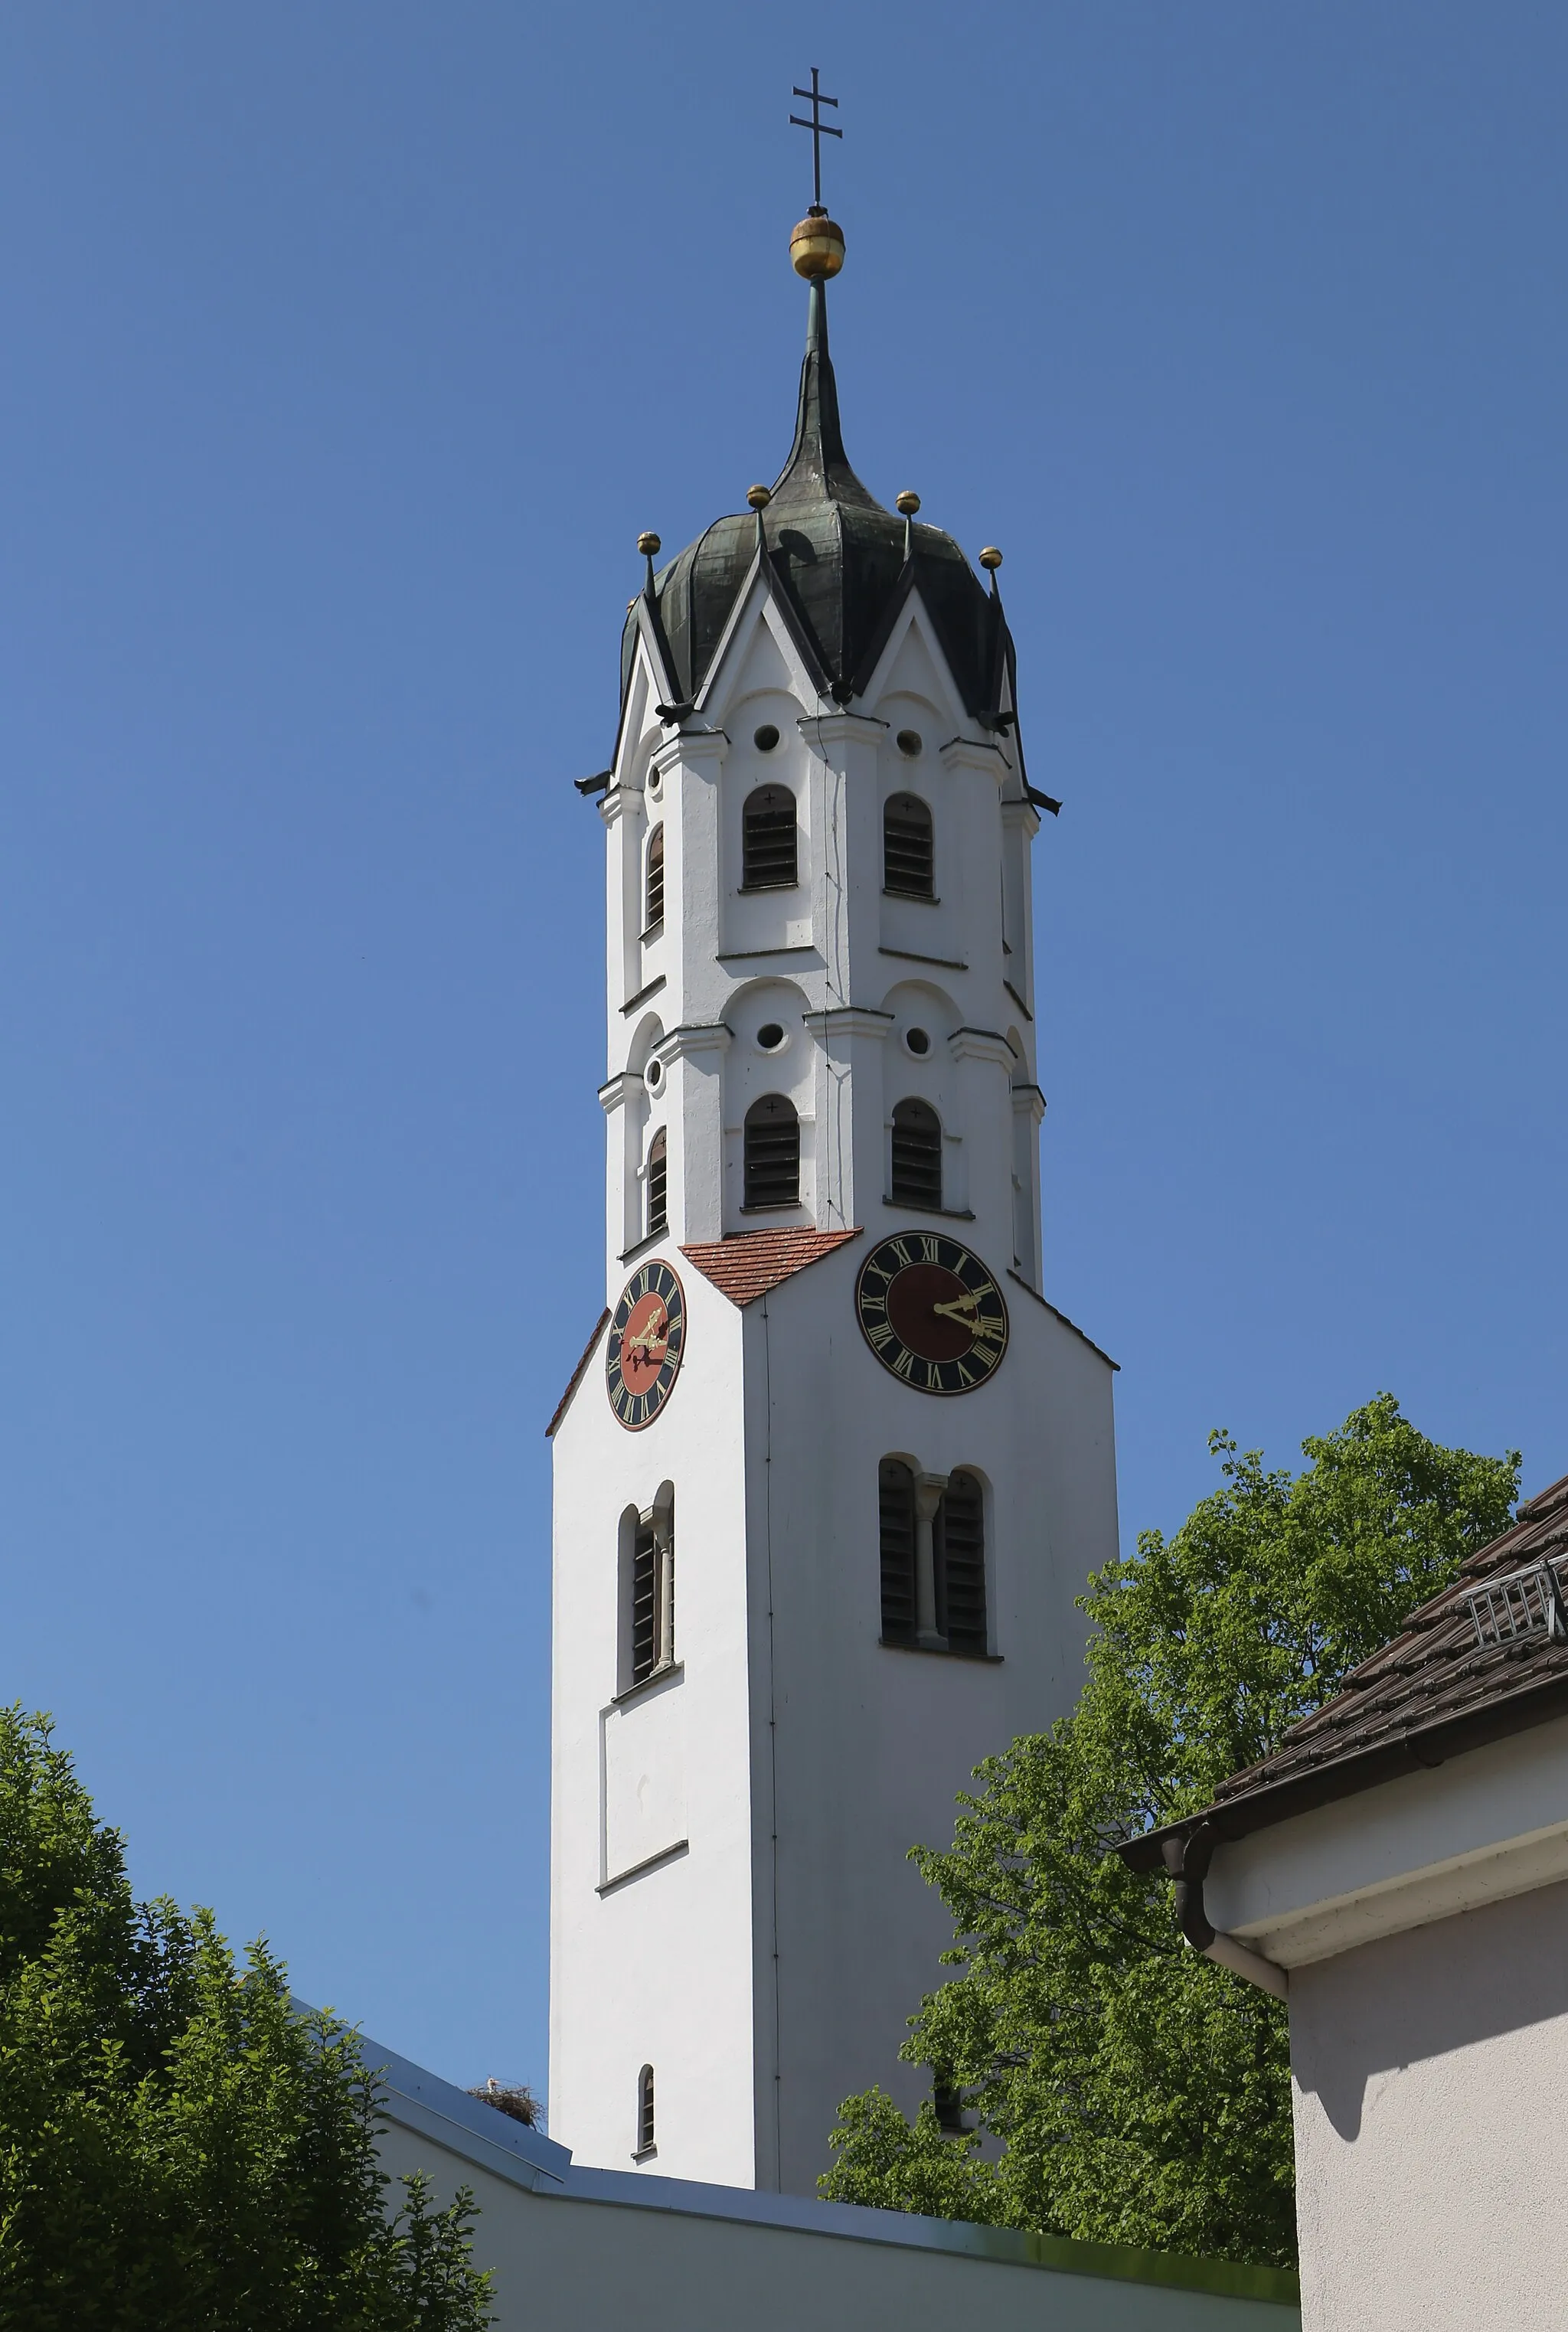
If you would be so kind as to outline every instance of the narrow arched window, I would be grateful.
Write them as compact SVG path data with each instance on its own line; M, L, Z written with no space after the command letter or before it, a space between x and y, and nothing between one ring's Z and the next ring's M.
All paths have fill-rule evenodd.
M933 2080L932 2100L939 2127L944 2136L956 2136L966 2135L970 2127L965 2117L963 2092L946 2077L937 2073Z
M666 1484L652 1509L636 1518L629 1580L630 1687L634 1687L673 1665L674 1657L674 1553L673 1487Z
M879 1502L882 1636L884 1641L913 1645L916 1636L915 1562L916 1549L914 1483L912 1468L901 1460L886 1458L879 1467Z
M662 822L654 827L649 837L646 855L645 915L645 928L650 932L662 924L664 913L664 835Z
M632 1647L631 1680L634 1686L650 1677L658 1663L659 1606L657 1544L651 1514L638 1521L633 1559L631 1632Z
M934 895L934 848L932 813L924 802L910 793L892 795L884 806L884 887L887 892L906 896L932 899Z
M795 887L798 882L797 809L794 797L788 788L773 784L755 790L746 800L742 814L742 889L747 891Z
M942 1205L942 1125L936 1113L926 1102L910 1097L895 1104L893 1114L891 1153L891 1199L894 1204L940 1210Z
M636 2142L634 2158L641 2158L653 2154L655 2149L655 2088L654 2068L650 2064L644 2064L637 2078L636 2109Z
M976 1476L960 1469L950 1477L933 1523L933 1554L938 1630L952 1651L982 1655L988 1650L985 1572L983 1488Z
M665 1129L660 1128L655 1134L649 1147L647 1163L646 1234L650 1237L667 1229L667 1137Z
M770 1094L759 1099L746 1113L743 1130L743 1204L748 1209L797 1206L799 1199L799 1122L792 1104L783 1095Z

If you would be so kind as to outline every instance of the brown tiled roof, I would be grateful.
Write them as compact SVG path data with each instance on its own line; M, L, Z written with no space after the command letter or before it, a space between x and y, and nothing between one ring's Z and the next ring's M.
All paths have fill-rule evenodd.
M546 1438L552 1438L587 1368L600 1337L611 1315L607 1308L601 1314L569 1379L546 1431Z
M1452 1585L1410 1616L1401 1634L1352 1673L1340 1695L1293 1727L1269 1758L1225 1782L1204 1813L1133 1840L1119 1850L1134 1868L1158 1868L1162 1839L1207 1821L1232 1839L1568 1712L1568 1644L1549 1625L1544 1576L1531 1592L1530 1624L1513 1635L1476 1616L1469 1600L1477 1587L1552 1560L1568 1606L1568 1476L1521 1506L1514 1527L1468 1562Z
M725 1238L720 1241L683 1247L680 1252L736 1305L743 1308L807 1266L861 1235L858 1228L826 1233L805 1228L774 1228L751 1231Z

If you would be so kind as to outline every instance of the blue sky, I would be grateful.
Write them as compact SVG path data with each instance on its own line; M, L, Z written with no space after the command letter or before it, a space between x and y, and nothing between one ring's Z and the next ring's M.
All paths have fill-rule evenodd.
M783 460L805 316L786 244L810 183L788 93L815 61L843 101L827 189L850 242L833 326L849 451L884 501L907 483L968 549L1000 542L1033 777L1066 804L1036 846L1048 1293L1117 1356L1123 1524L1173 1525L1214 1478L1204 1438L1219 1424L1280 1462L1381 1387L1439 1438L1525 1453L1527 1486L1568 1469L1563 1386L1564 311L1566 18L1552 6L1388 0L815 8L240 4L14 0L2 18L0 369L0 1479L5 1696L52 1708L146 1890L211 1903L236 1939L266 1929L302 1991L453 2077L545 2075L549 1414L601 1302L601 832L569 780L602 766L614 730L617 631L645 526L675 548Z

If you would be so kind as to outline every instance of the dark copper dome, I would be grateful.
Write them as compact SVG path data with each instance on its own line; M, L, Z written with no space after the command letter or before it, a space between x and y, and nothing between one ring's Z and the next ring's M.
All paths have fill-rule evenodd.
M896 614L911 589L919 589L969 712L990 725L1011 650L999 600L984 588L958 544L940 529L906 521L879 505L851 468L843 444L835 378L828 350L825 285L818 280L810 286L808 343L802 368L794 444L765 509L722 517L653 578L653 616L667 664L672 703L688 704L699 694L738 597L752 568L760 534L771 575L821 693L846 705L869 680ZM629 675L638 614L634 603L623 643L623 701Z

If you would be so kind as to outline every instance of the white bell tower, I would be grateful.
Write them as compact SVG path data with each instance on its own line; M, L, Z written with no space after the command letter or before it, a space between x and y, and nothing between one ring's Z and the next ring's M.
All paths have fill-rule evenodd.
M1047 1301L1042 1285L1030 848L1049 800L1028 784L1014 705L1014 655L989 550L990 589L908 492L883 509L848 466L828 352L825 283L843 261L840 230L815 208L791 245L811 292L795 440L780 477L657 571L655 536L624 632L620 727L611 769L594 781L607 841L607 1308L552 1423L555 1463L550 2128L586 2163L811 2193L840 2098L877 2080L913 2106L923 2080L896 2053L950 1936L943 1908L905 1858L913 1842L945 1843L973 1764L1068 1709L1079 1691L1084 1628L1073 1599L1117 1546L1111 1362Z

